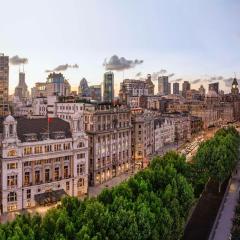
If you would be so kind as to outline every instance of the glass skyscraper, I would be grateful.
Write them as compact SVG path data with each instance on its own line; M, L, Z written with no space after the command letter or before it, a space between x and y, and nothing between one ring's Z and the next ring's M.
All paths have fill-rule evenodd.
M104 102L108 102L112 103L114 100L114 76L113 72L109 71L111 72L107 72L104 74L103 91L103 100Z

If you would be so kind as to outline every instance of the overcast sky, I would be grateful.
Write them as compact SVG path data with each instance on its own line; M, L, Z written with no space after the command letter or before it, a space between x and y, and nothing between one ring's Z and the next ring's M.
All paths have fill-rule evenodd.
M78 64L79 68L69 68L63 73L73 86L78 86L80 79L84 77L92 84L101 83L105 69L103 65L104 60L108 61L114 54L127 60L143 60L143 63L133 64L129 70L115 72L116 88L123 77L134 77L139 71L144 75L164 69L170 74L175 73L171 80L182 78L186 80L192 80L223 76L227 78L234 76L234 71L240 79L240 0L234 0L20 0L0 0L0 52L10 56L18 55L20 57L28 58L28 62L25 66L27 84L31 87L38 81L45 81L47 74L44 70L53 69L62 64ZM12 92L18 81L18 66L11 65L10 72L10 89ZM225 87L224 81L221 79L221 88ZM198 87L199 83L192 86Z

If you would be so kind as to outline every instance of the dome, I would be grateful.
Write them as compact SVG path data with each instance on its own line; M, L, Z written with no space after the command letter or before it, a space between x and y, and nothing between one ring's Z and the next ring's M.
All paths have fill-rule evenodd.
M15 121L14 117L12 115L9 115L5 118L5 122L11 122Z
M218 93L217 95L216 91L212 90L209 90L206 96L208 98L218 98Z

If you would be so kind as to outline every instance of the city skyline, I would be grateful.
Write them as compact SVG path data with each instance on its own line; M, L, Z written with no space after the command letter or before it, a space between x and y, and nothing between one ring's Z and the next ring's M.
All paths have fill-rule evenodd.
M240 5L238 1L233 0L226 2L217 0L211 1L171 1L167 3L163 1L129 1L94 1L89 2L72 0L67 3L63 1L43 1L36 3L27 0L19 2L14 1L14 9L12 3L6 2L2 3L3 12L0 17L1 37L0 43L1 47L0 51L6 55L12 57L16 55L29 60L25 65L26 81L29 87L33 86L35 82L41 82L46 80L47 74L44 70L53 69L60 65L67 64L72 65L76 64L80 67L62 72L76 91L78 85L83 76L92 84L98 84L103 81L105 69L103 65L105 59L109 60L114 54L127 60L141 59L143 63L124 71L114 71L116 93L118 93L120 83L124 78L134 78L139 71L144 76L166 69L169 74L175 74L170 80L181 79L194 82L193 88L199 88L200 79L220 78L220 89L230 91L223 80L234 76L234 72L239 75L238 70L240 59L237 53L240 48L239 44L240 34L240 28L237 21ZM18 83L18 66L10 65L10 93L12 94ZM204 81L205 88L208 81Z

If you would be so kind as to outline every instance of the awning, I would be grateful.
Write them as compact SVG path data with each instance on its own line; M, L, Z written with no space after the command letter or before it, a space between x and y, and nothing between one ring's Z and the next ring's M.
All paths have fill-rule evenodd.
M58 190L50 191L38 194L35 195L34 198L36 202L40 205L46 205L58 202L59 201L65 196L67 196L67 193L62 189Z

